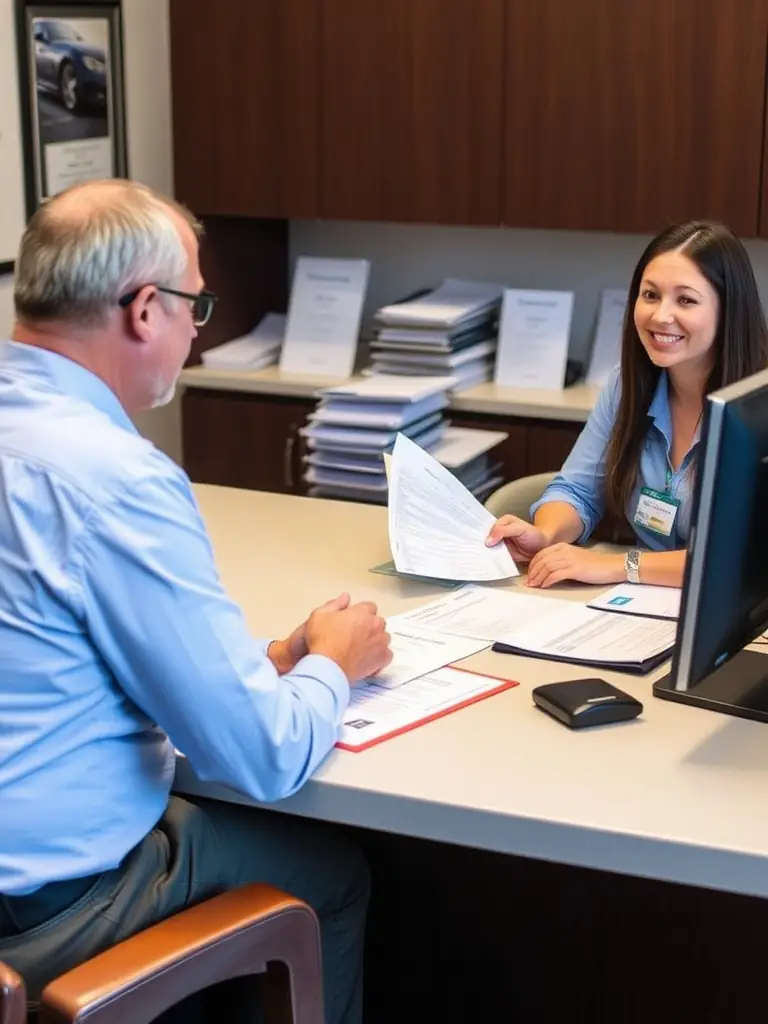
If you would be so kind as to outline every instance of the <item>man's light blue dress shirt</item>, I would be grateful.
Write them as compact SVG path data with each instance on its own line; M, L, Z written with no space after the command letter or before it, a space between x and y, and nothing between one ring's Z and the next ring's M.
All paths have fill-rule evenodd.
M325 656L307 655L290 674L280 677L266 655L266 642L251 638L241 613L221 588L207 535L184 472L138 433L104 382L66 358L16 342L0 342L0 894L23 894L53 880L82 877L113 868L150 831L165 811L174 770L174 746L185 752L201 779L228 785L260 801L281 798L300 787L334 743L350 691L342 670ZM268 592L276 581L254 578L252 585ZM259 545L258 533L245 541Z
M666 372L662 371L648 411L649 426L640 457L638 479L626 513L641 546L654 551L669 551L686 547L690 523L695 460L699 439L698 430L690 448L676 472L671 466L672 425L668 394L668 380ZM618 368L612 371L584 428L560 472L531 509L531 518L544 502L565 502L575 508L585 526L579 543L587 540L602 518L605 510L605 459L607 447L616 417L621 391L620 372ZM633 523L640 492L645 487L664 493L680 501L671 535L666 537Z

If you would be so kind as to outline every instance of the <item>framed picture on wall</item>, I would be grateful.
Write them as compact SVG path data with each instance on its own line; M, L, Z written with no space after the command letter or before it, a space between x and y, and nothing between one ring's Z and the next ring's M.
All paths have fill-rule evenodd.
M27 211L30 216L41 203L69 186L94 178L127 177L121 7L119 1L67 3L60 2L38 3L27 0L16 0L22 131L24 145Z

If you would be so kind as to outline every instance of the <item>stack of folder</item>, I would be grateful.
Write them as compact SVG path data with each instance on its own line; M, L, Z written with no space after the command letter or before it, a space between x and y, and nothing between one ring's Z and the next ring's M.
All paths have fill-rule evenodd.
M390 453L399 431L440 460L441 449L449 466L474 493L486 494L501 483L499 464L488 456L489 450L507 437L505 433L451 428L444 414L453 378L373 375L352 384L326 388L319 392L319 404L301 431L305 443L304 476L310 496L343 498L386 505L388 492L384 455Z
M374 334L370 346L372 361L370 370L375 373L422 376L446 373L454 378L453 391L462 390L491 379L498 335L498 314L503 294L502 285L449 278L433 290L427 290L407 299L381 308L374 314Z

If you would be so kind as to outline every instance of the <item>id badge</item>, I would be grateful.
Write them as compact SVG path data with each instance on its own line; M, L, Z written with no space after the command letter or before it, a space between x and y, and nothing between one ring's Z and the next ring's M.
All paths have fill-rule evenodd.
M641 490L637 508L634 518L634 523L662 536L669 537L672 532L680 501L667 494L645 487Z

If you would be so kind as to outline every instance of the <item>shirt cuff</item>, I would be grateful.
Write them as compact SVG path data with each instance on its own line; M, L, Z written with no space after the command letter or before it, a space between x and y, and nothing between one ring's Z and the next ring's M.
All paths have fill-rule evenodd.
M292 671L286 677L297 683L308 680L325 685L334 695L338 716L337 726L340 722L341 718L349 703L350 697L350 684L346 675L336 662L324 655L316 654L309 654L300 659Z

